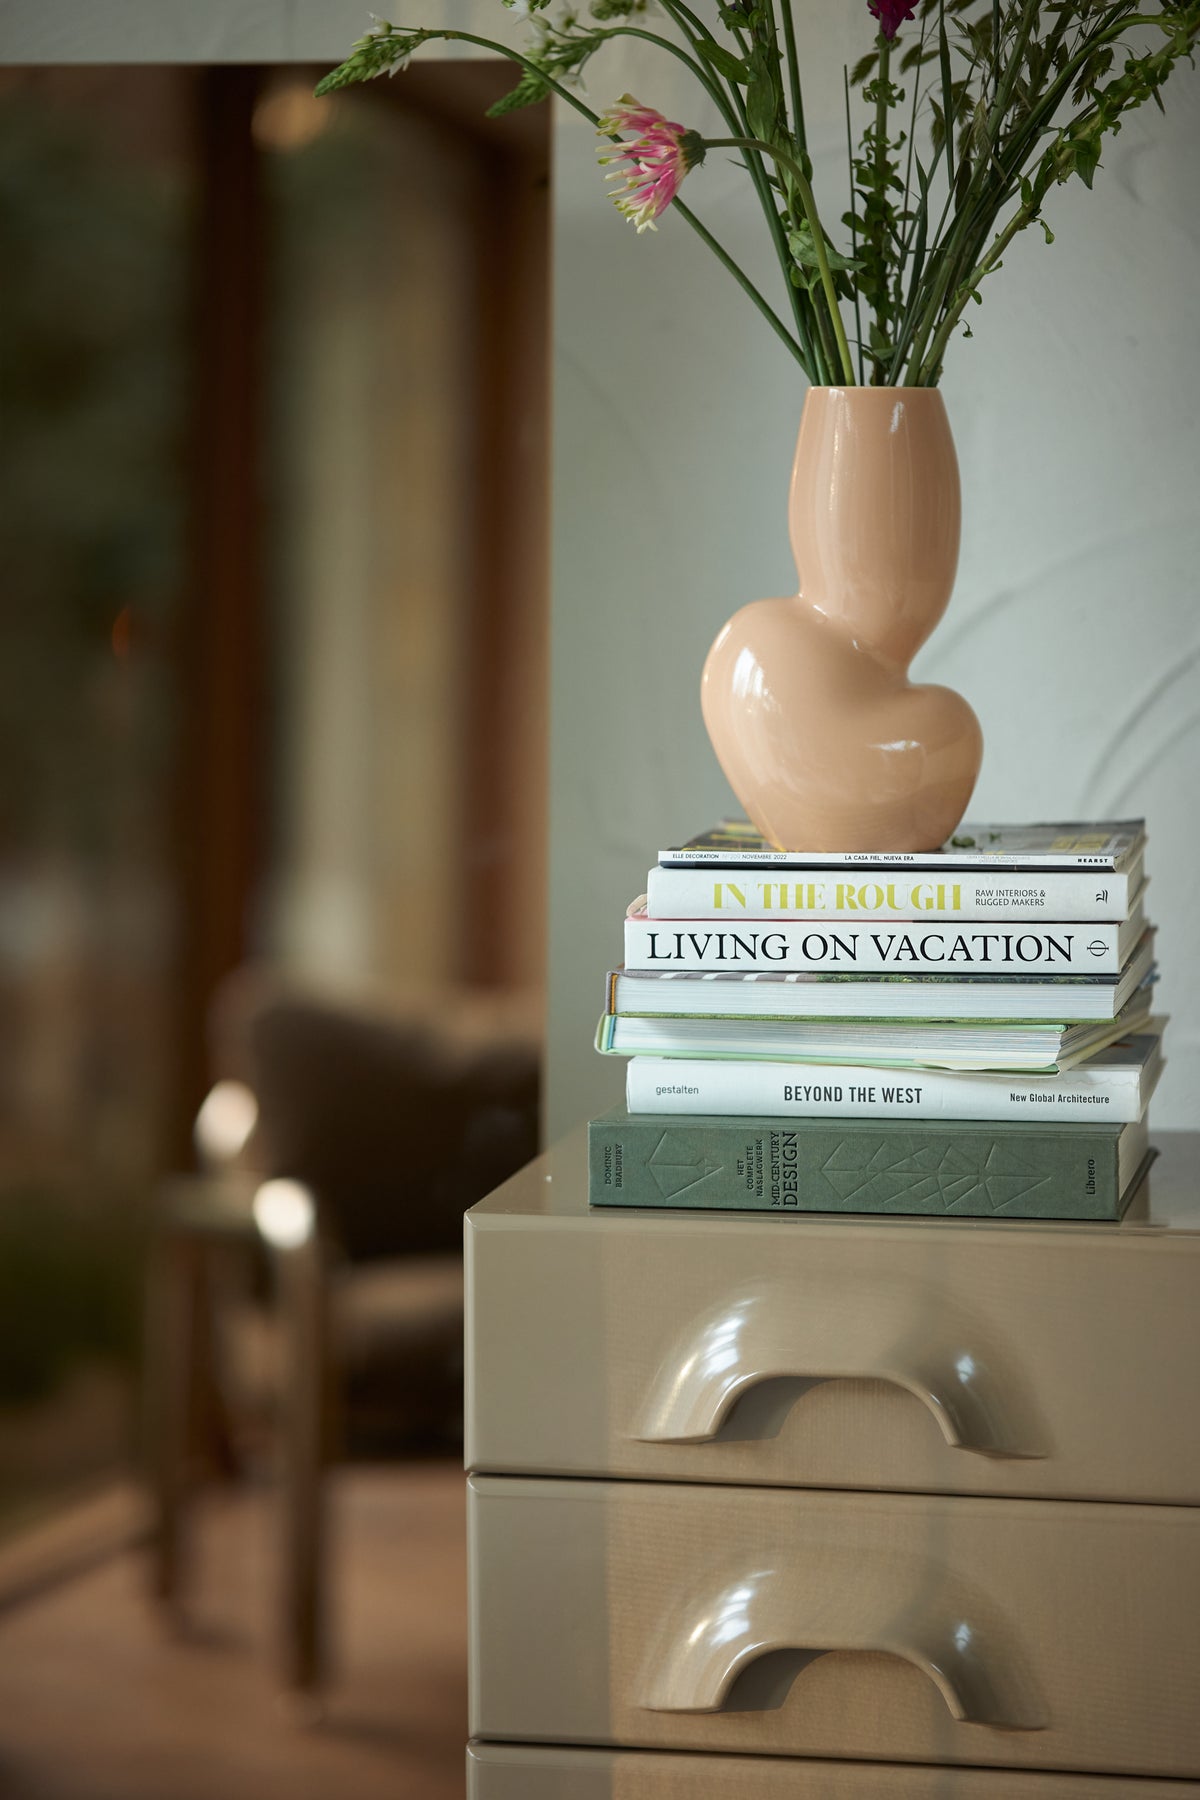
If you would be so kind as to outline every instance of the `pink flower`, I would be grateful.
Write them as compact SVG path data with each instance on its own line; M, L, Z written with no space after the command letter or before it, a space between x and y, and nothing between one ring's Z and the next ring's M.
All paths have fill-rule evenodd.
M913 19L915 12L915 3L906 3L906 0L869 0L869 10L879 22L881 33L890 41L894 39L901 23Z
M605 179L623 183L611 196L618 209L641 231L655 228L654 221L672 204L688 171L704 160L704 144L699 135L626 95L599 120L597 129L607 137L620 131L636 132L634 140L618 144L604 143L599 152L599 163L615 165Z

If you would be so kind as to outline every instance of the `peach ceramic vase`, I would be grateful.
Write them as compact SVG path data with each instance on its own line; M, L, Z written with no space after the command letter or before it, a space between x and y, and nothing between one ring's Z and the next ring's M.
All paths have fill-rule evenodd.
M703 718L721 766L749 817L768 840L786 850L914 852L935 848L950 836L964 814L978 774L983 744L979 724L968 703L947 687L911 684L907 664L943 615L954 582L960 534L960 491L956 456L941 394L930 388L810 388L804 404L789 497L790 536L799 578L798 597L760 600L743 608L721 629L709 653L702 678Z

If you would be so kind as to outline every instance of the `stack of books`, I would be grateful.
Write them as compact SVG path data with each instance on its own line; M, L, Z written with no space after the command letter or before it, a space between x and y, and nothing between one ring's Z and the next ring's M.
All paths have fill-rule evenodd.
M589 1197L593 1205L1117 1220L1149 1165L1147 1103L1162 1070L1162 1020L1152 1017L1155 933L1145 917L1145 824L1137 821L1025 826L965 826L941 851L913 855L776 852L744 822L731 822L662 855L626 918L624 966L610 974L597 1048L629 1058L626 1105L590 1123Z

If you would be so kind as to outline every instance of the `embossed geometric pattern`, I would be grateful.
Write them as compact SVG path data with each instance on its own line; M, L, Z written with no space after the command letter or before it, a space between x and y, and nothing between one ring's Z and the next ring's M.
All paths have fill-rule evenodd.
M665 1132L649 1158L649 1166L660 1192L667 1198L693 1187L710 1175L722 1171L723 1164L702 1153L695 1152L691 1144L678 1133Z
M840 1148L821 1165L827 1181L843 1200L859 1202L863 1210L908 1209L917 1204L925 1209L935 1204L947 1213L962 1209L974 1214L1001 1214L1026 1195L1045 1185L1049 1178L1028 1165L1006 1145L992 1144L983 1160L964 1154L960 1148L927 1146L914 1150L901 1142L884 1140L865 1161L852 1144Z

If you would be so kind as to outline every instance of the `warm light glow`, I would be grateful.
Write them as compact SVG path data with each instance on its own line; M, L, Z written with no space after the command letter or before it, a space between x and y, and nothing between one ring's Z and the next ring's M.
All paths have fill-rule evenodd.
M194 1144L203 1163L220 1164L231 1161L243 1151L257 1123L258 1109L255 1095L249 1087L235 1080L220 1080L213 1087L198 1110L193 1131Z
M316 1208L310 1191L301 1182L279 1178L264 1182L256 1192L252 1206L254 1222L262 1237L274 1248L287 1251L297 1248L312 1236L315 1226Z
M304 82L290 82L274 88L259 100L254 110L252 125L254 139L259 148L270 151L295 151L311 143L329 126L334 104L329 97L317 99Z

